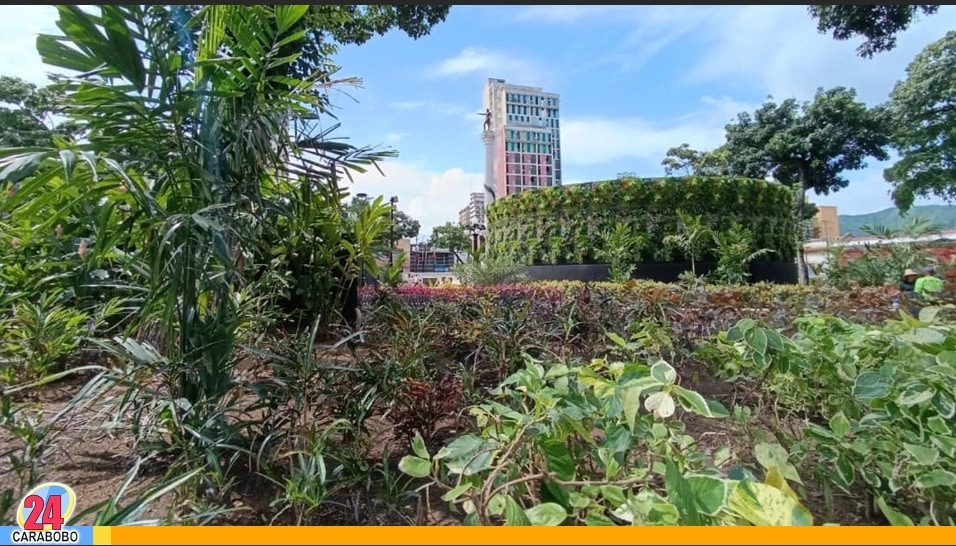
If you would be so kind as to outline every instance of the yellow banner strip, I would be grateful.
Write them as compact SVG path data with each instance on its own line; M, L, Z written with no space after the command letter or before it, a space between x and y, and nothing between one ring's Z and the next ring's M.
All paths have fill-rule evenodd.
M705 545L896 545L901 544L952 545L956 536L951 528L915 527L613 527L250 527L129 527L95 528L95 544L130 545L315 545L326 544L349 545L391 544L398 545L500 545L537 544L562 545L588 544L627 545L647 544L666 545L700 544Z

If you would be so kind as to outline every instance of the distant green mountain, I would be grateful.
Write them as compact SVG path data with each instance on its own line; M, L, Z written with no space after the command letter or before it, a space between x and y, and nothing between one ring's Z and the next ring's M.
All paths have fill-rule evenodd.
M956 206L938 205L913 206L905 217L900 215L898 209L892 208L868 214L854 215L838 215L841 235L865 235L859 228L864 225L882 225L891 229L900 229L914 218L927 218L942 229L956 229Z

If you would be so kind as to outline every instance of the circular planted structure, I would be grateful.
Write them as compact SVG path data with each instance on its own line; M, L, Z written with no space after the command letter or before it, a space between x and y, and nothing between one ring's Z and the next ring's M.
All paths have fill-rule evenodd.
M489 208L487 214L489 250L519 263L528 265L601 264L599 251L605 244L602 234L614 228L619 223L626 223L631 232L642 236L643 242L633 257L640 270L652 264L683 263L692 258L669 236L681 234L679 212L699 217L705 226L716 232L728 231L735 223L751 232L753 250L767 248L773 251L760 257L751 267L752 271L760 267L759 261L792 264L796 255L796 224L792 209L792 191L785 186L760 180L723 177L689 177L653 179L625 179L547 188L523 192L496 200ZM706 248L696 259L700 263L715 262L718 257L714 245L704 244Z

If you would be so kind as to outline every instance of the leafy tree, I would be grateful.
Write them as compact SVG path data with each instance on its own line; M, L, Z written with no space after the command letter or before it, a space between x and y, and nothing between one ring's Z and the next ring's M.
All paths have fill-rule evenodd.
M704 152L693 149L686 142L679 146L670 148L661 164L665 167L665 174L671 176L676 174L687 176L693 175L698 176L716 176L728 174L729 168L725 149L719 148L710 152Z
M887 159L888 142L885 110L881 108L871 109L857 99L854 89L839 87L828 90L819 89L812 102L800 104L794 99L788 99L779 104L770 99L752 114L740 112L736 121L726 125L727 142L725 146L734 172L741 172L749 176L765 177L770 172L778 181L797 187L799 197L796 206L797 218L806 218L806 190L825 195L848 186L848 180L841 175L845 171L866 168L866 158ZM806 283L808 273L801 243L798 248L801 283Z
M413 239L417 237L420 233L421 226L419 221L410 217L408 214L403 211L396 209L394 213L394 220L395 226L394 235L396 239L406 238Z
M420 232L420 222L412 218L406 213L396 208L392 217L394 218L394 229L391 233L395 240L406 238L412 239L418 236ZM361 210L369 204L359 199L355 199L346 204L346 212L349 217L356 218ZM384 233L379 236L383 239L387 241L389 234L387 227Z
M273 74L305 79L316 70L320 70L331 76L334 66L330 58L337 53L341 45L362 45L377 35L381 36L397 28L413 39L418 39L429 34L433 27L447 18L451 5L332 5L315 4L302 7L307 10L297 22L295 30L302 32L278 47L277 54L282 57L296 56L291 62L274 67ZM200 12L202 5L187 5L184 20Z
M818 22L818 32L823 33L831 32L835 40L846 40L858 35L862 36L866 39L857 49L858 55L870 59L874 54L891 50L896 46L896 35L905 30L916 20L920 12L926 15L936 14L940 5L808 5L809 12Z
M428 240L429 247L437 248L446 248L455 253L460 250L471 248L472 244L472 240L468 232L464 226L453 222L447 222L434 228Z
M25 147L50 146L54 136L67 139L75 136L78 128L72 123L54 123L53 116L59 113L58 94L52 87L39 88L35 85L18 78L0 75L0 106L0 117L0 147Z
M950 31L941 39L927 46L908 66L906 79L897 83L891 94L890 106L893 122L892 144L903 158L885 171L884 176L895 188L892 196L897 206L904 211L910 208L916 196L936 195L951 201L956 200L956 31Z

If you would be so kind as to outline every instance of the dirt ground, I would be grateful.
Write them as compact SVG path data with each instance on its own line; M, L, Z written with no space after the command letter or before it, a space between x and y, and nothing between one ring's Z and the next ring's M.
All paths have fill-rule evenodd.
M67 415L55 438L55 449L47 455L42 471L44 479L62 482L74 487L78 500L78 512L107 499L121 486L134 463L129 434L119 431L109 432L98 426L95 408L82 413ZM355 491L342 492L326 508L306 523L320 525L458 525L460 520L448 513L438 494L429 495L429 502L413 501L396 509L377 501L371 491ZM773 440L773 431L756 419L744 431L730 419L718 420L700 418L690 414L681 416L689 434L697 438L702 449L711 453L722 445L731 447L741 462L757 467L749 448L755 435ZM801 492L808 507L814 514L816 524L833 523L844 525L886 525L879 515L870 515L860 500L834 491L830 509L826 509L825 494L805 478L807 487ZM273 500L262 493L272 489L264 480L252 478L238 484L230 504L236 511L220 515L212 523L218 525L269 525L275 510L268 505ZM86 379L77 377L51 385L20 400L32 402L46 416L55 415L85 383ZM380 419L373 419L369 421L372 434L370 460L380 460L387 448L394 469L408 442L393 436L390 425ZM698 371L696 383L688 385L706 397L719 400L729 408L735 402L741 404L734 387ZM173 513L188 514L191 507L185 504L174 505L177 501L174 495L167 495L157 500L140 516L140 520L162 519ZM145 467L133 484L126 498L131 499L140 491L160 481L163 469ZM5 459L0 462L0 489L8 487L13 476ZM454 419L449 419L443 438L451 436L455 426ZM0 446L13 446L12 439L0 436ZM274 524L295 524L290 518L280 518ZM76 523L89 523L89 517Z

